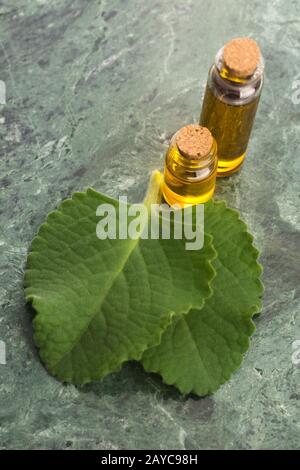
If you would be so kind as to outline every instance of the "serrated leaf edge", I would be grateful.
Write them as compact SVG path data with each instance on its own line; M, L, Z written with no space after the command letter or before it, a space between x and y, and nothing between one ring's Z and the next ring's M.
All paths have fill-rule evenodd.
M34 249L28 254L27 261L27 265L24 277L25 295L26 302L31 302L36 314L33 323L35 328L34 341L39 351L40 356L45 367L53 376L64 382L71 383L78 385L83 385L92 381L99 380L111 373L120 370L123 364L129 360L133 360L140 361L145 350L158 345L161 341L162 334L171 323L173 316L179 313L171 311L166 312L165 319L162 323L161 329L151 342L145 342L139 355L132 357L125 355L121 356L120 361L116 362L116 365L105 369L99 374L86 374L84 378L80 381L75 381L71 376L67 379L55 371L56 363L53 367L49 367L43 357L43 347L36 331L36 326L39 322L40 314L38 305L39 297L32 294L26 294L27 286L29 287L31 258L35 255ZM78 192L74 192L71 198L62 201L56 209L48 213L45 222L40 225L37 233L32 242L32 246L34 246L34 240L40 236L39 233L41 229L46 228L49 224L49 219L55 214L59 213L63 214L63 209L76 202L76 199L83 199L86 195L97 196L97 198L100 193L107 202L115 203L116 200L96 191L92 188L87 188L87 191ZM208 239L210 248L214 253L211 261L206 261L207 267L210 272L208 283L209 298L213 292L211 285L216 274L216 271L213 265L213 261L217 258L217 253L213 246L213 238L210 234L206 234ZM181 314L187 314L193 306L189 305ZM158 172L153 172L152 176L156 177ZM202 309L205 303L203 298ZM66 354L73 350L71 349ZM84 333L82 331L80 335ZM63 359L61 358L59 362Z
M244 359L244 355L248 350L250 346L250 339L256 329L255 324L253 321L253 317L259 313L262 307L262 302L261 299L258 303L249 308L246 319L251 330L252 330L251 334L247 338L247 347L239 354L240 358L235 367L229 375L221 379L217 387L208 387L206 392L199 394L195 388L193 387L186 389L180 386L176 380L166 380L161 374L159 367L147 367L142 363L144 368L147 372L159 374L162 380L162 382L169 386L174 386L184 395L195 394L202 397L216 392L223 384L227 382L240 367ZM236 209L229 208L226 201L222 200L216 201L215 200L207 202L210 204L224 205L225 209L235 214L238 220L245 229L240 232L247 235L249 239L256 263L256 265L258 272L258 278L257 278L261 296L263 295L264 289L264 285L261 279L261 276L263 272L263 265L257 261L260 255L259 250L254 245L254 236L248 231L248 227L244 220L241 219L240 214Z

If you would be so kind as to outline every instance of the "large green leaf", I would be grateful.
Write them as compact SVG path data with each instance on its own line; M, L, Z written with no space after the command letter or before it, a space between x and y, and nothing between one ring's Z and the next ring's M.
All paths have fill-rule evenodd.
M82 383L98 379L119 368L124 361L131 359L140 359L144 350L159 343L162 332L170 322L173 315L188 312L192 306L202 308L205 298L211 294L210 283L214 275L214 270L210 262L215 255L210 236L206 236L203 250L185 251L185 240L172 239L144 240L139 237L135 240L99 240L96 235L96 226L100 219L96 215L96 208L103 203L112 204L119 215L119 202L92 190L83 193L75 193L71 199L62 203L57 210L50 214L33 241L25 278L27 300L32 302L37 314L34 320L35 338L42 360L49 371L61 380ZM158 200L161 181L160 172L155 172L144 204L148 205ZM144 219L142 225L148 222Z
M175 384L183 394L193 392L201 396L213 392L223 383L230 378L232 372L240 366L244 352L249 348L249 337L254 331L253 315L260 309L263 288L260 279L261 267L257 262L258 253L252 244L252 237L247 231L247 227L239 218L237 212L230 209L222 202L209 202L205 208L205 230L213 236L213 243L219 257L214 262L217 274L212 284L214 294L207 300L203 309L193 309L185 316L177 316L162 336L161 343L145 352L142 361L144 366L147 371L159 373L167 384Z

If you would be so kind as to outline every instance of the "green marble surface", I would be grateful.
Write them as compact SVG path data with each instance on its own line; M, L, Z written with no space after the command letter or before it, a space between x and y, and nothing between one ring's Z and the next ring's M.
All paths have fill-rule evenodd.
M235 449L298 448L300 440L300 366L292 363L292 343L300 338L299 295L299 191L300 161L299 157L300 105L295 98L295 80L300 78L300 1L198 0L139 1L135 0L1 0L0 5L0 79L6 83L6 105L0 105L0 339L6 344L6 364L0 364L0 448L93 449ZM214 395L201 399L181 397L173 388L163 385L158 377L145 374L138 364L127 364L120 373L108 377L102 382L80 388L62 385L49 375L40 362L32 340L32 311L23 301L23 275L27 252L33 237L47 213L72 192L91 186L112 196L127 195L133 201L141 201L151 169L161 168L169 136L182 125L198 119L208 69L218 48L230 37L250 35L260 42L266 61L266 81L247 160L240 174L218 181L217 198L223 198L240 210L256 237L256 244L261 249L266 290L262 315L256 319L257 329L242 368Z

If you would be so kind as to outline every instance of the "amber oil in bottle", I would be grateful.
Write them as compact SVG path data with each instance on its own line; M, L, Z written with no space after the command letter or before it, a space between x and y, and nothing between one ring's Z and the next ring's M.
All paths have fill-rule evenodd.
M218 176L227 176L239 170L246 156L248 144L263 85L263 60L258 45L253 39L245 38L237 38L227 43L218 53L214 63L210 70L200 118L200 124L208 128L216 140L218 147Z
M217 146L214 138L209 130L197 124L191 124L180 129L172 138L165 158L164 179L162 191L166 202L170 205L178 205L182 207L206 202L212 197L215 189L217 168Z

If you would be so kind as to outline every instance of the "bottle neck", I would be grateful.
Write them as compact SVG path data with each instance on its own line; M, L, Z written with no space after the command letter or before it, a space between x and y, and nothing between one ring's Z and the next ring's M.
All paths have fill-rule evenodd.
M233 72L229 70L225 63L224 58L224 47L218 51L215 60L215 66L218 72L220 77L234 84L237 84L241 86L250 86L255 87L256 84L261 81L263 75L264 69L264 62L261 54L257 67L249 77L241 77L235 76Z
M172 153L170 156L174 162L176 162L179 166L187 168L191 170L198 170L209 167L216 159L217 147L216 141L213 139L211 148L207 154L199 159L195 159L189 158L181 153L176 143L176 139L177 133L172 138L168 152Z
M243 105L251 102L260 95L263 84L263 68L262 68L250 78L244 79L238 79L231 76L229 72L221 61L217 62L212 65L209 74L209 84L210 88L216 97L223 102L232 105Z

